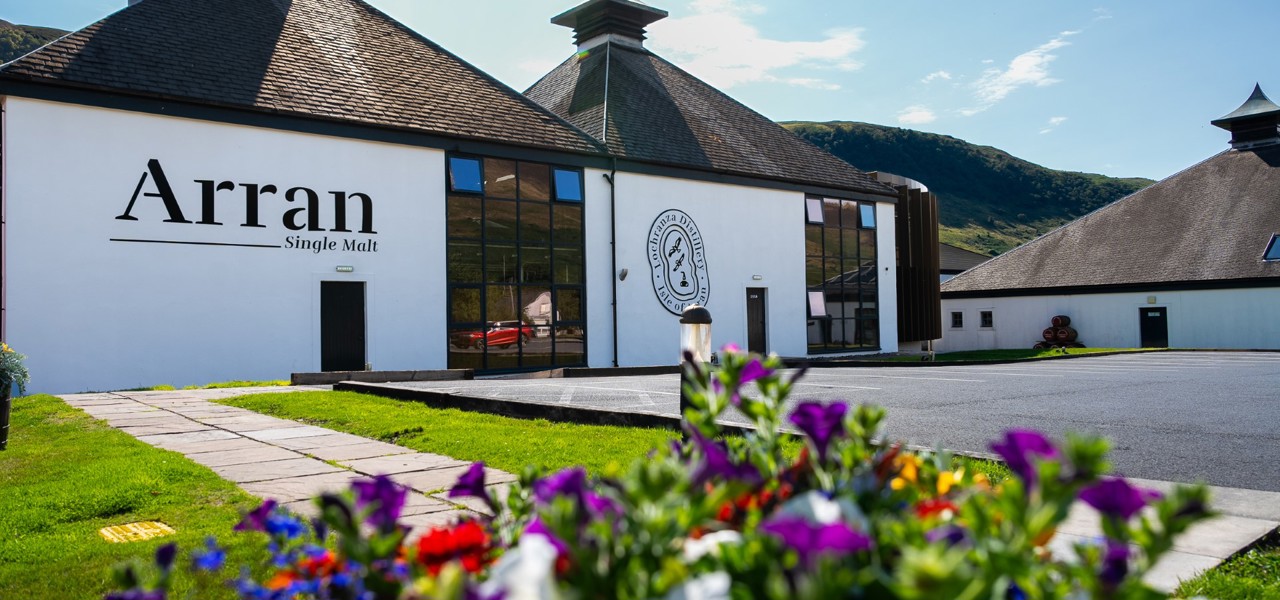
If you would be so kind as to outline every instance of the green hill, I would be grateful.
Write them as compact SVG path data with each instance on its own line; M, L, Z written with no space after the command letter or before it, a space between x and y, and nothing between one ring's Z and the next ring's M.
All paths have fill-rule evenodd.
M1145 178L1114 178L1096 174L1052 170L1015 157L996 148L974 145L953 137L856 122L787 122L782 125L813 143L865 171L884 171L920 181L940 197L940 241L993 256L1153 183Z
M9 62L38 48L66 34L66 31L50 28L20 25L15 25L0 19L0 63Z

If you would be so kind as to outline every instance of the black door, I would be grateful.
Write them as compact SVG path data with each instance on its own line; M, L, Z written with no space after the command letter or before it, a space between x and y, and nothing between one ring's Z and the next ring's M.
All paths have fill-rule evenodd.
M1166 307L1150 308L1140 308L1140 329L1141 347L1168 348L1168 328Z
M765 288L747 288L747 322L748 326L747 337L748 351L762 354L766 352L766 321Z
M364 282L321 282L321 371L359 371L365 369L366 359L365 286Z

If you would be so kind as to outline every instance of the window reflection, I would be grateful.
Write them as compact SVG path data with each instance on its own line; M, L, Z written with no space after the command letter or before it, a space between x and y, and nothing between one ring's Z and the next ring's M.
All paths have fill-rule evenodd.
M873 349L879 347L877 281L878 277L875 251L876 233L874 229L862 229L866 225L864 209L875 205L829 198L821 199L822 224L815 224L809 209L815 199L807 198L806 203L806 280L808 303L807 335L810 352L832 352L861 349Z

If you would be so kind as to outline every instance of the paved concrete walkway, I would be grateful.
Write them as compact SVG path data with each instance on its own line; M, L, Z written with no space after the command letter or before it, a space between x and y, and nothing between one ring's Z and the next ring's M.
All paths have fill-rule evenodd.
M311 500L322 492L346 490L351 480L384 473L412 490L400 521L420 533L431 527L447 524L469 513L488 511L477 499L448 499L445 492L471 464L341 432L213 403L209 400L255 393L271 393L326 388L265 387L229 389L76 394L60 396L64 401L151 445L180 453L205 466L251 494L264 499L274 499L296 514L310 517L317 514ZM513 482L514 475L488 468L485 481L491 486Z
M154 446L182 453L260 498L274 498L289 509L307 516L315 514L310 499L322 492L344 490L352 479L386 473L413 490L401 520L418 533L433 526L445 525L462 516L487 511L478 500L446 498L445 491L470 464L439 455L420 453L403 447L210 402L215 399L248 394L320 389L324 387L270 387L209 390L95 393L60 396L68 403ZM1212 487L1213 508L1223 514L1186 532L1147 577L1149 585L1171 592L1179 582L1214 566L1280 526L1280 493ZM1071 554L1071 545L1098 539L1102 532L1094 509L1078 503L1049 546L1056 553ZM504 485L516 479L508 473L488 468L486 481L491 485ZM1161 490L1171 489L1173 483L1133 479L1134 485Z

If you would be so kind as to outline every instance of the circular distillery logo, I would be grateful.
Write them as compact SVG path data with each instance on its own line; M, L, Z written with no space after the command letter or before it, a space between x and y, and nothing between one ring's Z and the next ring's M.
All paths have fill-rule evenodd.
M694 221L684 212L672 209L661 213L655 220L648 235L648 254L653 286L659 300L668 311L679 316L685 308L693 304L705 306L709 298L710 286L703 239Z

